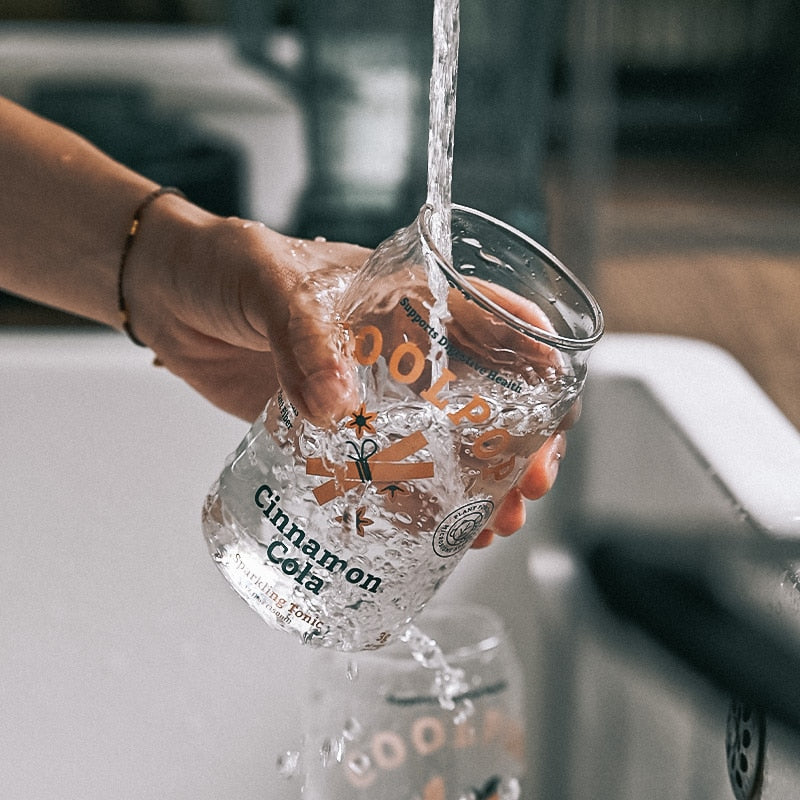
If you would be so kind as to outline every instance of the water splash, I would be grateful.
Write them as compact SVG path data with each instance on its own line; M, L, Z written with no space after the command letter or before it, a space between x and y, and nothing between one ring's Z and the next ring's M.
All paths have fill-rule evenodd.
M433 29L433 63L429 91L430 114L429 119L427 199L434 211L431 223L433 239L442 255L450 262L451 255L450 218L457 75L460 20L459 13L459 0L436 0L434 6Z
M451 666L438 643L413 624L402 633L401 640L408 645L412 656L417 663L434 672L434 688L439 706L447 711L453 712L454 722L461 725L474 713L474 706L470 700L464 696L470 688L466 680L464 670Z
M353 682L357 680L359 675L359 668L357 660L350 660L347 664L345 675L348 681Z

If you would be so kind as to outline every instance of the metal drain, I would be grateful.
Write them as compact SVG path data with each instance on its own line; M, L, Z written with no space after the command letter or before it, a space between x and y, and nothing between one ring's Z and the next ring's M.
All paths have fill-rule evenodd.
M763 767L765 728L765 719L762 712L741 701L734 700L729 707L726 736L726 752L729 778L736 800L755 800L760 789Z

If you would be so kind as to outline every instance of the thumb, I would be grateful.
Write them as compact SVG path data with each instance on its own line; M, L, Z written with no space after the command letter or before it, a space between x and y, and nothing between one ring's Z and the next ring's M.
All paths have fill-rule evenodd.
M286 336L275 339L273 351L279 382L300 414L319 426L328 426L343 417L358 405L359 392L354 360L351 354L348 327L336 314L336 300L344 289L353 272L339 268L331 270L324 269L311 274L290 296L287 311Z

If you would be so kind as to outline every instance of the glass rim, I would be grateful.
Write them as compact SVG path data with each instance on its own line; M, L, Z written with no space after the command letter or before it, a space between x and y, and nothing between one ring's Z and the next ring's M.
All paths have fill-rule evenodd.
M604 331L604 319L599 305L584 283L549 250L529 236L510 225L486 213L467 206L452 203L451 210L465 213L499 228L512 237L520 241L533 250L538 257L557 272L578 294L585 304L592 321L592 330L585 336L580 338L560 335L536 326L510 313L468 282L442 254L432 238L429 222L434 210L429 202L422 206L419 216L421 234L438 265L452 284L468 294L476 303L520 332L534 339L551 345L561 350L579 351L588 350L598 342Z

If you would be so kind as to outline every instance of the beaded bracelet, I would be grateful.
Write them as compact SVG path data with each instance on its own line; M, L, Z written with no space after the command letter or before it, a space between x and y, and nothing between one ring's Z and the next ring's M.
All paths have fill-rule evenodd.
M140 226L142 215L152 202L164 194L173 194L185 199L184 193L175 187L163 186L150 192L142 201L135 210L130 227L128 231L122 251L119 265L117 286L118 306L122 321L122 328L132 342L141 347L147 347L134 333L131 326L129 313L124 296L123 283L126 264L133 243Z

